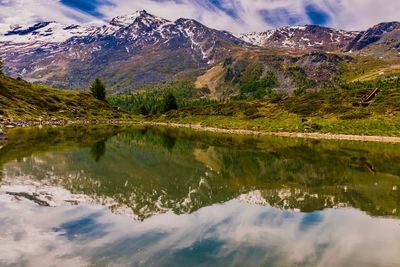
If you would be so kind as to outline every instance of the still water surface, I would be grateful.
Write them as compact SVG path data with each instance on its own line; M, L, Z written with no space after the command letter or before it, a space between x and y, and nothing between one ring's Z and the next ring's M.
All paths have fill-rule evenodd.
M267 137L260 138L223 135L163 128L103 126L82 127L70 126L65 128L17 129L10 132L10 142L0 145L0 266L329 266L400 266L400 145L372 143L305 140Z

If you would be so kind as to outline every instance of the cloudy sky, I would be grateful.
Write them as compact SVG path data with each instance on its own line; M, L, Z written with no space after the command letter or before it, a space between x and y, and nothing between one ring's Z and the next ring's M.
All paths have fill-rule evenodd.
M210 27L237 32L262 31L266 29L287 25L316 24L349 30L362 30L380 22L400 20L400 0L394 0L253 0L0 0L0 23L7 24L26 24L46 20L53 20L65 23L86 23L90 24L103 23L113 17L144 9L153 14L172 20L182 17L196 19Z

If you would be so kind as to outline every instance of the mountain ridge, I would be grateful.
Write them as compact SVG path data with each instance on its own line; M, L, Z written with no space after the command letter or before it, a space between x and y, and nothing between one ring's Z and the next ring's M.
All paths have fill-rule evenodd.
M38 25L29 32L23 32L25 42L8 40L4 41L4 32L0 39L0 54L7 63L7 73L16 76L21 76L31 81L44 82L64 88L65 87L81 88L87 86L87 81L96 75L105 76L112 84L123 83L128 79L135 81L122 85L126 89L133 85L138 86L149 83L156 83L186 71L196 71L202 68L206 68L230 52L230 46L245 45L245 42L228 33L211 29L194 20L188 19L179 19L173 22L152 15L144 11L140 11L128 16L114 18L109 25L89 28L85 31L78 27L56 27L57 31L56 36L62 36L63 38L46 41L53 36L48 35L52 30L47 28L55 23ZM118 65L123 66L126 72L132 71L133 75L124 79L109 76L117 76ZM62 33L78 29L78 34L67 39ZM21 32L14 30L14 34L5 35L7 37L15 35L19 38ZM178 59L182 65L170 66ZM99 66L106 67L108 71L100 70ZM34 39L29 42L28 34ZM67 76L73 76L70 83ZM145 62L138 62L144 60L149 59ZM76 80L82 78L82 82ZM109 66L104 66L105 62ZM74 73L79 73L80 77Z
M161 83L179 77L196 77L238 51L272 49L269 53L275 53L274 49L304 53L311 50L317 50L329 53L346 53L354 55L365 55L379 57L400 57L400 22L381 23L361 32L339 30L315 25L289 26L263 32L234 35L228 32L212 29L195 20L182 18L172 21L152 15L143 10L123 16L113 18L107 25L97 26L64 25L56 22L41 22L28 26L8 26L0 25L0 56L6 61L6 73L14 77L22 77L32 82L39 82L63 88L72 88L81 89L87 87L90 80L97 76L105 79L113 92L119 93L145 85Z

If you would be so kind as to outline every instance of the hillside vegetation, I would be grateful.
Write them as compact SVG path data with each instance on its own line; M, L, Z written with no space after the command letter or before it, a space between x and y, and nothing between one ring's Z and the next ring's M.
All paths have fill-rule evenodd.
M378 72L378 68L387 68L388 64L383 61L365 58L346 59L346 61L332 55L326 57L319 52L307 57L306 63L297 63L284 66L271 68L272 56L263 62L258 60L247 62L243 59L226 59L218 69L219 85L210 90L203 79L201 83L177 83L166 84L126 95L111 97L110 103L137 114L142 114L146 120L192 124L200 124L206 126L267 131L314 132L378 135L400 135L400 74L394 69L390 72ZM179 108L172 110L160 109L165 94L174 94ZM335 66L336 74L318 77L318 70L330 66ZM377 87L381 91L369 101L362 100ZM371 73L379 73L375 76L369 75L370 79L359 78ZM209 78L215 87L216 79ZM221 93L217 99L215 88ZM276 64L282 64L281 60L276 60ZM200 84L202 88L194 88ZM313 64L319 65L313 69ZM325 70L322 75L328 74Z
M127 118L131 116L114 108L107 103L96 99L88 94L76 91L54 89L46 86L36 84L32 84L20 79L14 79L0 74L0 115L3 119L26 120L47 120L54 119L77 120L117 119Z
M345 91L329 91L305 94L301 96L294 96L283 101L275 103L267 100L250 100L232 101L200 107L186 108L181 109L157 116L152 116L148 118L157 121L193 124L222 128L245 129L279 132L311 132L377 135L387 135L400 136L400 96L399 89L387 89L382 92L366 107L353 107L353 92Z

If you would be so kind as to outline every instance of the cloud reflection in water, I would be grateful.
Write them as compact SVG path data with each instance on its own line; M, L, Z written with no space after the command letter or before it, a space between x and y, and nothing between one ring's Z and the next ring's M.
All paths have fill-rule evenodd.
M0 204L0 265L45 266L84 266L93 262L101 266L156 266L259 266L263 265L272 266L398 266L400 262L400 221L393 219L374 218L354 209L329 209L321 212L303 213L247 204L237 200L233 200L221 205L215 205L201 209L193 214L179 216L172 213L157 215L140 222L128 217L114 214L102 207L85 205L75 206L41 207L27 200L16 200L14 196L1 195Z

